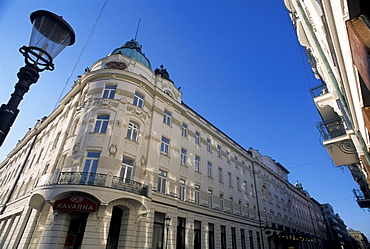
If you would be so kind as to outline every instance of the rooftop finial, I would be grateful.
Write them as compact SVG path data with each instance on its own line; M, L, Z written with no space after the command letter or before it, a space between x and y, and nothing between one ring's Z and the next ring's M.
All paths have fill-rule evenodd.
M135 36L134 40L135 39L136 40L137 39L138 31L140 26L141 20L141 19L140 17L138 24Z

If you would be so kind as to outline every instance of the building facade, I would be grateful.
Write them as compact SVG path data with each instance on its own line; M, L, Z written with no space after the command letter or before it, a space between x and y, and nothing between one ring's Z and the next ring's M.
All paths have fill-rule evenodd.
M348 166L355 181L359 184L359 189L354 190L359 206L363 208L370 208L370 191L369 187L370 181L370 156L369 152L370 140L369 132L370 124L370 90L370 18L370 2L366 0L284 0L285 5L289 12L300 43L305 49L311 67L315 76L320 81L319 85L311 89L312 96L317 109L322 119L317 125L323 138L323 143L336 166Z
M359 231L358 231L351 229L347 229L348 235L349 235L352 242L352 247L355 249L366 249L370 248L370 245L367 238L364 234Z
M143 248L243 248L323 248L317 231L323 221L317 213L317 205L304 190L289 183L288 172L281 164L251 148L244 149L234 141L182 102L182 95L163 66L152 71L150 62L142 52L140 44L136 40L131 40L108 56L99 60L78 77L70 91L50 115L38 121L20 141L0 165L0 248Z
M335 213L332 206L328 203L326 203L321 205L321 209L324 219L325 226L327 231L328 238L327 243L323 244L326 246L323 248L334 249L352 249L351 243L344 221L340 218L339 214Z

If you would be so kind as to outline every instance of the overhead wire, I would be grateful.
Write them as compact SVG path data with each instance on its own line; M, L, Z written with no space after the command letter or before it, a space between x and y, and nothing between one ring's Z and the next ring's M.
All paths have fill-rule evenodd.
M54 111L55 110L59 103L67 85L73 73L83 54L89 42L102 15L109 1L110 0L105 0L105 1L97 17L94 22L92 27L82 47L80 52L73 65L69 74L62 90L60 94L54 107Z

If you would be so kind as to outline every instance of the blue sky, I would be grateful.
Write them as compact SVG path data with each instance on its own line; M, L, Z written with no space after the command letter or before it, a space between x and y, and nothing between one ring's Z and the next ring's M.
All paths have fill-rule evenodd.
M291 172L289 178L292 184L298 179L310 194L321 203L330 202L349 228L362 231L370 240L370 213L359 208L354 199L351 189L357 187L347 168L336 168L321 143L320 135L314 124L320 120L308 90L319 83L313 76L304 56L282 0L270 0L250 1L240 0L220 1L173 1L168 0L158 1L143 0L129 1L109 0L90 40L68 82L67 79L78 56L104 3L104 0L77 1L17 0L8 1L0 0L0 31L2 35L0 50L0 69L1 79L0 103L7 103L17 79L16 74L23 63L23 57L17 50L22 46L28 44L31 27L29 16L34 10L45 9L62 16L75 29L76 43L62 52L55 60L55 70L42 72L39 81L31 87L20 106L21 112L0 151L0 160L4 159L18 141L37 120L51 113L58 101L60 95L69 91L74 80L97 60L102 58L135 36L137 24L142 18L137 39L143 46L143 51L151 62L153 70L163 64L177 87L181 87L184 102L246 149L251 147L279 162Z

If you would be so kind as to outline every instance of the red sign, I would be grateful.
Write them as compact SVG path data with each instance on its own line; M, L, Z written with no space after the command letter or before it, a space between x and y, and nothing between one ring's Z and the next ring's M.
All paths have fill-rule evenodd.
M124 63L122 62L118 62L112 61L111 62L107 62L105 65L106 68L115 69L124 69L128 66Z
M86 197L79 195L74 195L63 199L56 201L53 206L54 210L69 211L90 212L96 212L99 205L95 202Z

